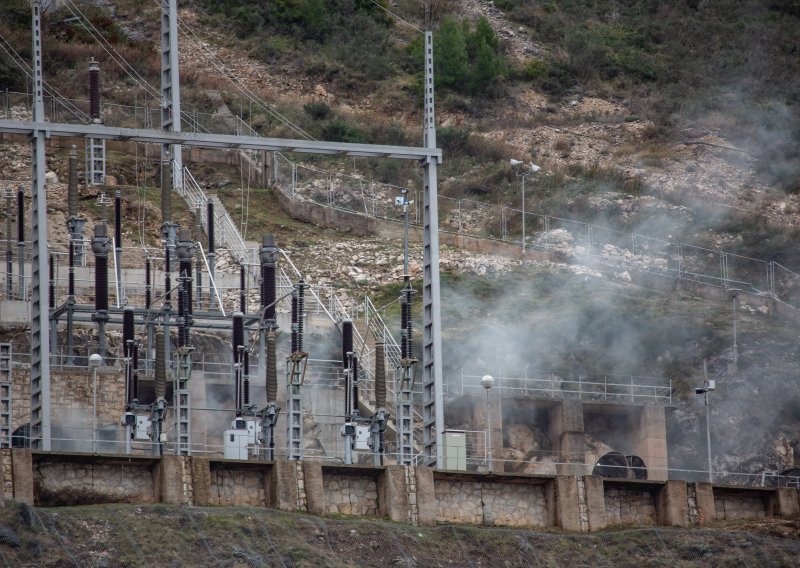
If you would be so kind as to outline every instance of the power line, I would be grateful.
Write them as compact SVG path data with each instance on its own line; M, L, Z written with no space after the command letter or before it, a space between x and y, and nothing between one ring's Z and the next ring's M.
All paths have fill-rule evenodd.
M68 9L81 25L106 53L137 85L141 87L149 94L159 101L161 97L159 91L150 85L127 61L123 56L118 53L115 49L103 36L79 8L70 0L65 0L65 5Z
M189 24L178 16L177 18L179 26L203 53L211 64L220 72L237 86L240 91L247 96L250 101L255 103L272 116L299 134L304 138L310 140L314 140L314 138L300 127L253 93L235 73L235 72L221 62L209 49L204 46L202 42ZM154 0L162 11L166 11L166 5L164 0Z
M425 33L421 29L412 24L403 18L399 15L391 11L387 8L383 6L376 0L371 0L371 2L387 13L414 30L420 33Z
M75 105L67 98L55 89L47 82L43 81L44 90L55 100L59 100L64 107L75 115L78 119L87 123L91 121L90 117ZM27 63L4 37L0 33L0 40L2 40L0 47L23 72L29 79L33 80L33 71Z

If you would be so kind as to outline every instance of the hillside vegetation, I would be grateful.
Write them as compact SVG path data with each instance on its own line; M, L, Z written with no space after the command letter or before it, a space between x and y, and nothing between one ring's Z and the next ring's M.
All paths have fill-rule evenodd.
M151 567L202 566L248 568L272 566L315 568L377 567L386 566L430 568L471 566L516 567L605 566L627 567L644 566L699 567L708 565L782 567L793 566L800 549L795 522L775 521L722 526L709 530L644 529L583 535L524 530L441 526L433 528L411 527L374 519L325 519L258 508L238 507L212 508L120 505L54 509L36 509L7 502L0 512L0 557L9 565L24 567L90 566Z

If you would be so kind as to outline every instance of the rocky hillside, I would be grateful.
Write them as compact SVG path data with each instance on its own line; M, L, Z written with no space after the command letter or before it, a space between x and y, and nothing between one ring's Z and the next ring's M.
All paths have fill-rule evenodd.
M798 102L798 11L788 2L680 2L669 5L636 1L538 3L520 0L447 2L433 2L439 60L438 138L445 155L440 182L443 195L487 204L520 206L520 185L509 158L536 162L543 170L527 182L526 209L617 229L780 262L800 273L800 258L795 247L800 199L797 194ZM793 448L800 442L800 405L791 393L799 357L794 326L744 303L740 308L740 372L731 372L730 304L706 301L690 293L657 293L635 287L622 270L604 271L575 262L523 262L445 248L442 253L446 367L453 374L463 365L554 370L564 374L611 373L665 376L673 380L680 399L701 383L704 358L720 387L712 412L712 429L719 448L718 467L755 473L799 464ZM420 144L419 47L424 18L417 1L376 2L296 0L252 5L241 0L180 2L184 110L219 114L223 106L264 135L298 137L298 130L320 139L407 144ZM238 168L195 165L194 172L203 186L221 197L237 220L247 220L249 238L272 232L313 284L334 288L356 306L366 291L391 315L401 268L401 243L323 230L286 217L269 189L251 187ZM46 77L68 95L84 99L83 65L92 55L102 63L104 101L158 106L97 44L72 8L47 11ZM158 85L158 7L153 1L77 2L86 17L151 85ZM112 168L126 201L126 242L157 245L157 164L150 158L112 155ZM418 188L419 176L412 164L293 155L298 164ZM702 460L703 411L692 396L673 413L675 468ZM25 55L30 42L24 0L9 0L0 10L0 34ZM52 231L63 228L66 152L51 154L51 207ZM25 147L3 145L0 160L6 179L26 178L30 160ZM7 60L1 60L0 85L24 92L25 84ZM81 196L91 224L100 216L94 192ZM413 247L412 277L420 278L420 248ZM182 222L194 226L188 211L182 211Z

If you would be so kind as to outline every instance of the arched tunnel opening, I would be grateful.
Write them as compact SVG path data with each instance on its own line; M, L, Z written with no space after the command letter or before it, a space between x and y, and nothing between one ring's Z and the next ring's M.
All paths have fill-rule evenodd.
M594 475L606 478L626 479L647 480L647 468L645 462L641 457L634 455L626 456L618 452L608 452L600 458L594 467L592 473Z

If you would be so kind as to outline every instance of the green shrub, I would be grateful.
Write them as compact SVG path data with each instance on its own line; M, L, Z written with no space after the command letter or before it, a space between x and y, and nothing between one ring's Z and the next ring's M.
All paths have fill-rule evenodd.
M319 101L321 102L311 102L303 106L303 110L314 120L325 120L331 118L334 114L333 110L326 103Z
M321 130L321 138L327 141L357 143L365 143L369 142L368 138L365 133L356 126L340 118L334 118L325 124Z

